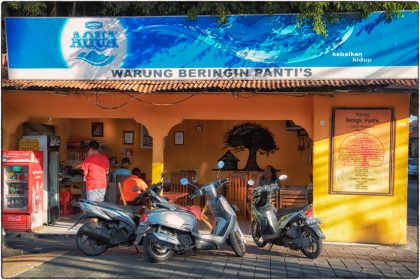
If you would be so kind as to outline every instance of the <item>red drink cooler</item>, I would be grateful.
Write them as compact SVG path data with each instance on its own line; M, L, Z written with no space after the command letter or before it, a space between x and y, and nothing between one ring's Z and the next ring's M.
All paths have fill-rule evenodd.
M43 184L44 180L42 161L43 156L41 151L3 151L2 156L2 206L3 204L2 218L3 226L5 231L29 231L37 227L42 226L43 222Z

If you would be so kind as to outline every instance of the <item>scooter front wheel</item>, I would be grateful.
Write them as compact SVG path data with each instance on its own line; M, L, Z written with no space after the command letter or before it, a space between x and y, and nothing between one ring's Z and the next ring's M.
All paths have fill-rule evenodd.
M242 257L245 255L246 251L246 247L244 241L242 240L242 236L240 232L239 231L235 231L230 233L229 238L230 244L237 257Z
M257 246L261 248L265 246L268 243L262 240L262 232L260 223L258 221L254 220L251 224L251 234L254 241Z
M306 226L305 225L302 229L302 233L305 237L306 238L310 239L311 243L311 244L308 248L304 249L301 250L303 254L307 257L311 259L314 259L318 257L322 254L323 248L323 244L322 239L320 239L312 229Z
M151 262L162 262L167 260L172 256L174 252L172 248L157 239L153 233L148 233L144 238L143 245L145 254Z

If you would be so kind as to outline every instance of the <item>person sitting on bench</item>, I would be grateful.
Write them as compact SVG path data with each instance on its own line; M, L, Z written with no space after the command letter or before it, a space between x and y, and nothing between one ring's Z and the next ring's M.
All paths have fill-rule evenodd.
M139 168L133 168L132 173L131 171L131 176L125 179L122 184L122 190L121 199L127 203L127 204L131 204L133 203L135 199L141 192L145 191L148 186L144 180L140 178L141 174L141 172ZM133 192L132 188L136 186L137 186L141 189L137 192Z

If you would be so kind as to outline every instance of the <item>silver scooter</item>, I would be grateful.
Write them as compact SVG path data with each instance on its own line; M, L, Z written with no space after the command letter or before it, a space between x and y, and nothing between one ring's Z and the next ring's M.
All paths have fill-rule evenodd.
M253 191L253 203L252 212L253 220L251 224L251 231L253 239L258 247L264 247L267 243L271 243L270 250L273 244L290 248L294 250L301 250L305 256L311 259L315 259L321 255L323 247L322 240L326 238L319 225L321 221L313 216L312 206L284 209L278 212L272 202L272 194L280 189L278 183L268 185L258 186ZM278 178L280 182L287 179L287 175L282 175ZM254 183L251 179L248 183L252 187Z
M134 245L142 244L146 255L151 262L161 262L170 258L175 252L179 253L191 250L212 250L220 248L220 246L226 243L231 246L237 256L242 257L246 250L244 237L240 229L235 212L224 196L217 194L217 189L227 183L227 179L221 180L219 179L208 183L197 189L189 196L191 199L197 196L207 195L209 200L209 207L215 219L215 224L212 230L211 234L204 234L199 232L197 219L190 212L182 210L170 204L159 205L167 209L156 209L149 213L146 219L140 223L136 231L137 236ZM186 178L181 178L181 185L191 185ZM218 164L219 171L225 165L221 160Z

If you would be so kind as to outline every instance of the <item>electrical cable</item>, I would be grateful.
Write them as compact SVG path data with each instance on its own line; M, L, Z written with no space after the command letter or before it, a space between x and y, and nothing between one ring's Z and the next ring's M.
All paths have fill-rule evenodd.
M113 106L111 107L105 106L99 103L98 102L98 96L96 92L96 101L92 101L89 97L85 92L82 92L82 93L87 99L90 102L96 106L102 109L109 110L119 109L120 108L124 106L136 98L131 98L131 99L124 102L117 106ZM99 100L100 102L100 99Z
M197 94L191 94L185 98L182 99L175 102L169 103L156 103L140 99L139 98L128 93L124 93L127 95L131 97L140 102L144 102L144 103L153 105L158 106L172 106L178 104L187 100L191 98Z
M112 107L103 105L101 100L100 97L96 91L95 96L95 101L91 100L91 98L84 92L81 93L86 97L89 102L102 109L109 110L113 110L121 108L126 105L130 102L134 100L148 104L156 106L172 106L178 104L187 100L193 97L196 94L192 94L180 100L170 103L157 103L148 101L138 98L138 96L133 96L132 94L126 93L124 94L130 97L130 99L118 105L110 106ZM142 93L138 95L143 95L147 93ZM114 100L114 105L116 102L116 100Z

